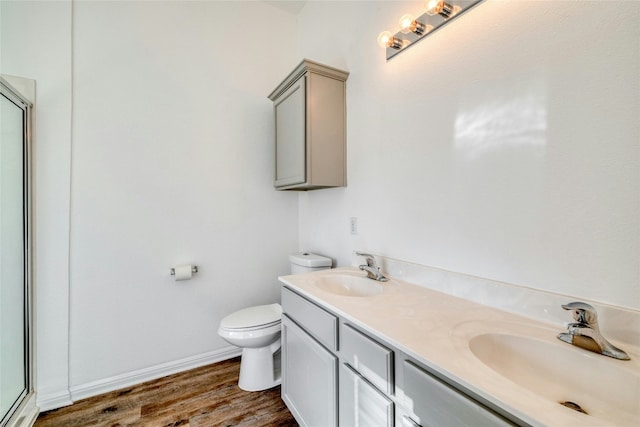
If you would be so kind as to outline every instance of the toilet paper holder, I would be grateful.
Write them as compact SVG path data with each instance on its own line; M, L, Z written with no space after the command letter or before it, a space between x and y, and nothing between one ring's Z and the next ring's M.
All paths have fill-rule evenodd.
M191 268L192 273L197 273L198 271L198 266L196 265L192 265ZM175 276L175 268L171 268L170 271L170 275Z

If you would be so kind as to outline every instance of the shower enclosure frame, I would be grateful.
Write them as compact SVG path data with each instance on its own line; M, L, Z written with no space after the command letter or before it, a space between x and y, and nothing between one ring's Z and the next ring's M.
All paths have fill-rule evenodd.
M23 124L23 218L24 230L23 234L24 250L24 261L23 265L24 275L24 316L25 384L25 388L16 401L8 410L6 415L0 414L0 427L15 427L30 426L34 423L39 411L36 405L35 386L35 333L33 272L32 263L32 233L33 229L32 220L32 137L33 103L9 83L4 77L0 76L0 93L22 110Z

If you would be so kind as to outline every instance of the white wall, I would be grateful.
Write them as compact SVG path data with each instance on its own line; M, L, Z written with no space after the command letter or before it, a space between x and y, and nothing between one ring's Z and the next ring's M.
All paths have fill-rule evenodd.
M397 28L397 19L407 11L418 15L423 2L309 2L300 14L300 55L351 71L348 83L348 187L300 194L300 248L337 257L339 266L351 264L352 250L367 250L377 254L454 271L640 310L640 55L640 2L608 2L605 14L600 2L488 1L388 62L375 40L380 31ZM359 217L359 236L349 236L349 217Z
M51 409L112 384L167 369L177 362L210 355L230 348L216 333L220 318L241 307L278 300L280 290L275 276L288 272L287 253L297 250L297 195L273 191L273 115L267 95L299 61L295 43L295 15L259 2L1 2L2 42L0 73L25 76L37 80L35 159L36 190L37 388L40 409ZM200 273L190 282L174 282L168 274L171 267L187 261L199 264ZM251 37L245 37L242 22L251 22Z
M74 12L74 104L71 239L71 299L70 360L72 389L99 380L230 347L216 333L221 319L233 311L251 305L279 301L277 276L289 272L287 254L297 250L297 195L273 190L273 109L267 95L299 61L293 41L281 35L295 32L295 16L259 2L76 2ZM191 281L175 282L169 274L170 267L191 261L201 268Z
M68 382L69 260L69 219L71 104L71 34L72 6L70 1L45 2L14 2L0 1L1 28L0 73L36 79L33 152L34 261L36 320L37 393L58 405L69 402Z

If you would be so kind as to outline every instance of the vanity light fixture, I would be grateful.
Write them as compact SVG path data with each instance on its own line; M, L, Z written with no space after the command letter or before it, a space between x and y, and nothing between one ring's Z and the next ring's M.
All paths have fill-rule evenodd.
M389 31L382 32L378 37L378 44L385 49L386 59L388 60L423 38L424 38L478 4L484 0L425 0L425 6L426 8L420 16L416 17L410 14L406 14L401 17L399 22L400 28L395 34Z

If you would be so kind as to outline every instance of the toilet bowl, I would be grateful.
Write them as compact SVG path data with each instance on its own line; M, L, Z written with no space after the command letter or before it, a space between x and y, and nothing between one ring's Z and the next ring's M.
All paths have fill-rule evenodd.
M282 307L277 303L246 308L233 313L222 320L219 327L218 334L229 343L242 348L240 375L238 384L241 389L248 391L254 391L265 390L281 383L279 361L279 357Z
M277 303L257 306L242 309L231 314L222 319L218 331L218 335L231 344L242 348L242 354L238 386L242 389L248 391L259 391L274 387L281 383L280 365L281 327L282 307ZM289 255L292 274L299 274L331 267L331 259L308 253L301 253Z

